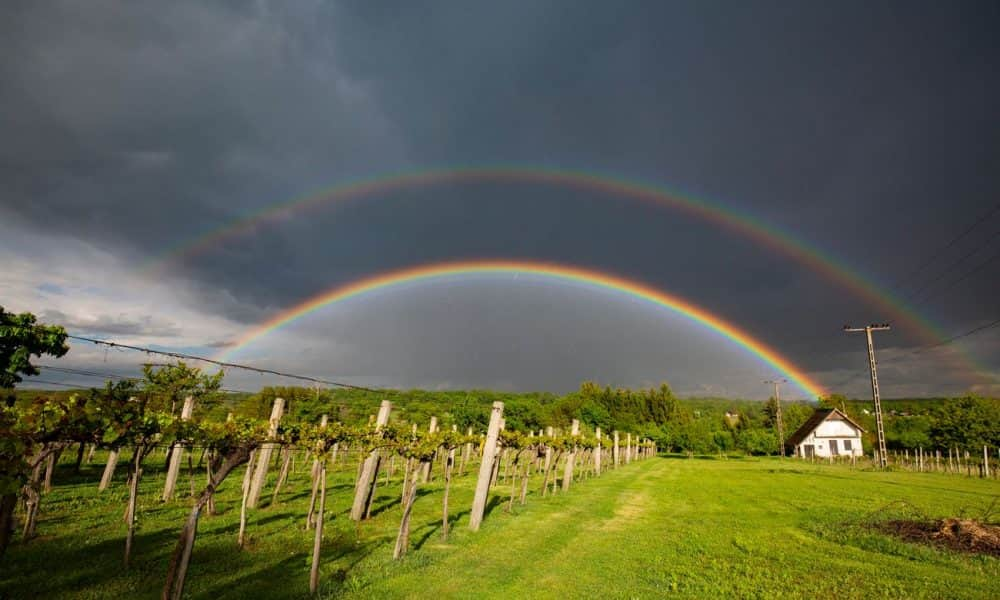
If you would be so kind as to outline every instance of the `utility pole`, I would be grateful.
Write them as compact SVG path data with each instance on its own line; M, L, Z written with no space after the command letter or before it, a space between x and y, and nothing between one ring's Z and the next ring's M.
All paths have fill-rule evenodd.
M880 401L876 367L876 362L872 336L873 331L889 330L891 326L887 323L873 324L860 328L856 328L849 325L844 326L844 332L865 332L867 340L867 347L876 423L879 465L884 470L887 466L887 455L882 411Z
M779 442L779 451L782 458L785 456L784 438L784 431L780 400L779 387L781 383L787 383L787 379L778 379L763 381L767 384L773 384L774 388L774 395L776 410L775 419Z

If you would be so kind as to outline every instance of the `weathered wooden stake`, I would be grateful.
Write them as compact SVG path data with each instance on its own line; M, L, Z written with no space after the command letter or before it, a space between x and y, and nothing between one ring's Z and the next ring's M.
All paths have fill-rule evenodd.
M493 403L486 438L483 449L483 458L481 463L470 516L469 526L472 531L478 531L483 518L490 486L490 482L493 474L497 451L497 444L501 423L503 416L504 402L497 401Z
M594 468L595 475L600 475L601 473L602 445L601 446L602 435L600 427L595 427L595 434L597 442L593 452Z
M566 457L564 468L564 473L562 481L562 490L565 492L569 490L573 478L577 449L574 441L574 446L568 450ZM576 438L579 434L579 421L573 418L571 428L571 436Z
M43 486L43 491L48 494L52 489L52 482L53 472L58 459L58 455L62 452L58 451L49 454L45 462L45 472Z
M326 461L326 456L315 456L311 470L311 494L309 506L307 513L306 528L308 530L312 527L317 496L319 485L319 480L320 470L325 467ZM322 415L320 425L321 429L325 429L328 423L328 415ZM316 450L321 450L320 442L318 442Z
M442 527L442 538L446 541L448 537L449 529L449 523L448 519L449 508L448 506L452 473L455 460L455 448L452 447L448 449L444 470L443 516ZM456 431L457 427L453 425L451 430Z
M326 466L325 460L321 463L319 475L320 489L319 506L316 516L316 526L314 540L310 578L310 594L316 594L318 588L319 578L319 570L323 530L326 489Z
M461 476L465 475L467 465L471 457L473 443L469 442L464 445L464 446L461 458L461 465L459 469L459 475ZM472 427L468 426L466 436L472 436Z
M174 442L171 448L162 496L162 501L168 501L173 498L185 448L181 442ZM181 420L186 421L191 419L193 412L194 398L191 396L187 396L184 401L181 413Z
M425 461L423 464L423 468L421 474L421 482L426 483L430 480L431 470L433 461ZM436 416L431 416L428 432L432 434L438 430L438 420Z
M242 488L242 496L240 518L240 523L238 535L238 546L243 549L245 542L245 535L247 515L248 500L257 454L256 450L250 453L243 481Z
M277 444L267 442L261 445L257 452L256 468L252 477L247 502L247 508L256 508L265 485L272 454ZM273 439L277 434L278 427L283 414L284 404L284 398L275 398L269 422L268 439Z
M103 491L107 489L113 478L119 456L119 449L115 448L109 452L108 458L99 486L99 491Z
M136 449L132 475L130 483L130 490L128 504L126 513L127 519L127 533L124 557L124 565L126 569L129 567L130 557L135 531L135 516L138 490L138 486L142 471L140 466L141 462L141 450L137 447Z
M369 510L372 501L373 483L377 475L377 470L379 462L379 455L378 450L372 450L364 461L357 479L354 499L350 515L351 519L355 521L361 521ZM391 402L387 400L382 400L375 424L376 430L380 431L388 422L391 406Z
M292 448L285 448L283 451L284 457L279 475L272 496L271 505L275 504L281 488L287 480L289 473L290 465L292 461L293 453Z
M416 493L423 461L414 466L411 473L411 482L409 490L404 499L403 504L403 514L394 550L393 558L398 559L405 555L408 549L409 545L410 522L412 513L412 508L416 497Z

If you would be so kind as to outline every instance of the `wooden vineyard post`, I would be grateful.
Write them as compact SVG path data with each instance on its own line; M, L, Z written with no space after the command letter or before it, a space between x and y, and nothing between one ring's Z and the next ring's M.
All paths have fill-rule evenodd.
M501 479L502 483L506 483L508 479L508 475L510 464L510 450L507 448L503 448L501 451L501 463L503 466L503 473Z
M373 488L376 477L380 459L378 450L372 450L364 460L356 484L355 494L350 516L353 521L361 521L369 511L373 497ZM381 403L377 418L375 422L376 431L380 431L388 422L392 402L384 399Z
M138 488L138 483L141 476L141 450L137 447L135 451L135 455L133 463L133 471L129 483L130 484L129 497L126 513L127 530L124 557L124 566L127 570L129 566L131 551L135 530L135 518Z
M54 469L61 451L57 451L49 454L45 461L45 472L43 482L43 491L47 493L52 491L52 478Z
M247 511L247 506L249 493L252 482L252 476L254 471L256 456L258 451L256 450L250 453L242 485L242 494L240 518L240 522L238 534L238 547L244 548Z
M307 514L306 527L307 530L311 528L314 516L315 503L318 491L320 470L326 465L326 457L324 454L321 459L318 455L314 460L311 471L311 476L312 488L309 507ZM326 429L328 422L328 416L325 414L321 416L320 429ZM322 442L317 442L317 449L321 446Z
M630 464L631 460L632 449L631 438L631 433L628 433L626 438L625 461L625 465Z
M319 506L315 516L316 518L316 527L315 531L310 576L310 594L316 594L318 588L319 578L319 569L323 530L326 489L326 462L325 455L323 460L320 465L318 479L320 488Z
M601 442L602 436L600 427L595 428L595 434L597 442L594 449L593 454L594 467L595 475L601 475L601 470L602 448Z
M253 474L246 505L250 508L256 508L266 482L267 474L273 451L276 445L270 442L264 442L257 452L256 468ZM272 439L276 436L279 423L283 414L284 402L283 398L275 398L269 422L268 439Z
M100 482L98 490L103 491L107 489L111 482L115 471L119 456L119 449L115 448L109 452L108 459Z
M492 459L493 469L490 480L489 487L492 488L496 483L499 472L499 468L501 463L501 454L503 450L498 441L496 449ZM499 430L502 431L505 429L505 419L501 417L499 424ZM485 453L484 455L484 461L485 459Z
M161 600L180 600L184 595L184 586L187 572L196 538L198 522L202 511L210 502L217 488L233 469L249 458L252 452L250 445L241 445L225 455L217 454L218 468L213 470L213 475L191 509L183 527L169 563L166 580L161 596Z
M576 455L577 448L574 440L574 446L569 449L566 457L562 482L562 490L565 492L569 490L573 478ZM571 426L571 436L575 438L579 435L579 421L573 418Z
M548 489L548 479L550 471L553 467L552 463L553 459L554 451L550 444L546 444L544 452L543 469L543 483L540 496L544 497L547 495ZM554 429L550 426L546 428L546 436L549 438L553 438Z
M530 477L535 470L535 465L537 464L538 456L537 446L532 439L531 454L529 456L529 460L525 461L524 473L521 482L521 488L519 500L520 505L525 505L528 485Z
M420 460L411 470L411 474L409 486L404 485L405 490L402 504L403 506L403 513L393 553L393 559L397 560L403 557L409 548L409 537L412 508L415 500L418 485L425 460ZM427 459L432 460L433 456Z
M465 474L468 463L471 458L472 446L473 446L472 442L467 442L464 446L461 461L461 465L459 471L459 476L464 476ZM471 438L473 430L471 426L468 426L466 436Z
M442 539L446 541L448 537L449 529L448 515L449 509L448 504L450 492L450 487L455 458L456 450L453 446L448 448L444 469L443 513L442 530ZM457 426L452 424L452 431L457 433Z
M411 472L414 467L414 459L411 457L404 462L404 471L402 479L401 504L405 504L409 487L410 475ZM414 423L411 430L411 439L416 439L417 425Z
M497 445L504 406L503 402L497 401L493 403L486 437L483 449L483 458L481 463L470 516L469 526L472 531L478 531L482 522L487 500L497 452Z
M431 470L433 461L425 461L423 467L421 474L421 483L427 483L430 479ZM435 433L438 428L438 420L436 416L431 416L428 432L431 434Z
M988 448L985 444L983 447L983 478L989 478L990 474L989 473L989 467Z
M612 450L613 458L613 462L614 468L618 468L620 464L620 454L619 433L616 429L613 433L613 446Z
M168 501L173 498L180 468L184 453L184 447L181 441L175 441L169 455L170 456L162 496L162 501ZM181 420L186 421L190 420L193 412L194 398L191 396L187 396L184 401L181 414Z
M282 451L283 456L282 465L272 496L271 505L275 504L281 488L287 480L293 456L293 450L291 447L287 447Z

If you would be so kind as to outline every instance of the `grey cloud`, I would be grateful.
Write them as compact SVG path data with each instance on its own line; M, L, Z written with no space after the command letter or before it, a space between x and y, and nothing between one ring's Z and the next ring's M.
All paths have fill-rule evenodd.
M221 340L219 341L212 342L205 344L206 347L213 348L227 348L235 346L237 342L230 340Z
M135 318L124 315L98 315L91 318L85 318L73 317L57 310L47 310L41 314L40 321L63 326L72 332L80 332L110 335L119 335L161 337L167 338L179 336L181 331L177 325L165 319L151 315L147 315Z

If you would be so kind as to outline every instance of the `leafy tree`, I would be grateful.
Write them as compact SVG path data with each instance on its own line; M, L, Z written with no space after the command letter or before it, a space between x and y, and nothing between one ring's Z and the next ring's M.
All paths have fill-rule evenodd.
M22 375L37 375L40 371L30 362L32 356L37 357L48 355L59 357L64 356L69 349L66 343L67 334L63 327L38 324L34 315L30 313L12 314L0 307L0 389L11 389L22 380ZM10 397L7 402L11 406L14 400Z
M767 401L764 406L763 411L765 418L764 425L769 428L773 428L777 426L778 402L776 398L772 396Z
M145 391L150 397L149 408L153 410L162 410L175 417L177 413L178 403L188 396L193 396L204 409L220 401L217 394L225 374L221 371L213 375L203 374L200 368L187 366L183 361L171 364L163 365L158 368L149 364L143 366Z
M40 440L33 426L35 422L14 409L15 396L9 393L0 412L0 557L4 553L9 542L12 525L13 513L19 491L27 479L27 473L35 468L46 455L36 449ZM12 314L0 307L0 389L11 389L23 380L22 375L37 375L39 371L31 362L31 358L46 355L61 357L68 351L65 330L59 326L49 326L38 324L35 316L30 313ZM42 406L36 405L36 412L41 412Z
M847 406L848 400L845 395L834 393L829 395L820 397L818 401L820 408L835 408L840 410L846 414L848 414Z
M983 445L996 446L1000 445L1000 403L971 395L936 409L933 413L934 420L929 430L929 436L936 446L945 448L954 447L972 452L982 450Z

